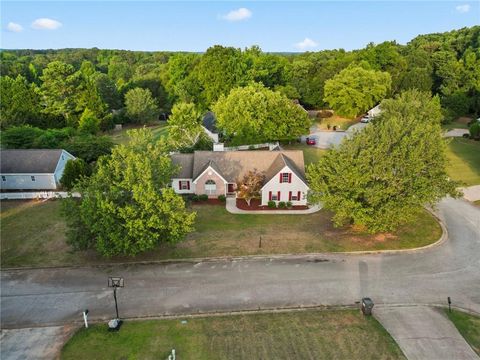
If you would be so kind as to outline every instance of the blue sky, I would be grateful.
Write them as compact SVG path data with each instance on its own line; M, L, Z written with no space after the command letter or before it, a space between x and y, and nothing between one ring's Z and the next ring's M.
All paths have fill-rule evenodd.
M59 1L51 2L1 1L1 48L12 49L27 48L34 49L57 48L108 48L136 50L171 50L202 51L215 44L239 47L258 45L265 51L298 51L343 48L348 50L361 48L371 41L377 43L387 40L396 40L403 44L419 34L447 31L480 24L480 1L429 1L425 2L409 1L335 1L280 2L268 1L178 2L158 1L137 2L118 1L92 2Z

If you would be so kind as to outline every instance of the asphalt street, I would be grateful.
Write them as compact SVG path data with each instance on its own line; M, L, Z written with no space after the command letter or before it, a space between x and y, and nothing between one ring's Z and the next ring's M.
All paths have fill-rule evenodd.
M446 304L447 296L451 297L454 305L480 313L480 209L462 200L445 199L438 205L438 213L448 227L449 239L441 245L413 253L358 255L325 254L308 257L292 257L281 259L261 259L188 263L108 266L107 267L1 271L1 324L3 328L19 328L33 326L69 324L72 320L81 321L81 312L88 307L91 319L111 319L115 313L112 291L107 285L108 276L123 276L126 287L118 291L120 317L137 317L204 312L318 305L351 305L365 296L370 296L376 304Z

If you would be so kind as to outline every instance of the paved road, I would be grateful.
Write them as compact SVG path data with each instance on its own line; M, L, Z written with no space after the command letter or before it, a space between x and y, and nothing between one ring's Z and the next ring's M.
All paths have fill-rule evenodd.
M223 261L199 263L182 263L163 265L130 265L95 268L5 271L1 272L1 323L3 327L27 327L33 325L55 325L67 323L74 319L81 320L81 311L88 307L91 317L98 319L111 318L114 314L112 292L107 287L107 276L124 276L125 288L118 293L120 314L124 317L154 316L164 314L194 313L200 311L222 311L306 305L327 305L352 304L364 296L370 296L378 304L432 304L445 303L447 296L451 296L454 305L480 312L480 209L462 200L445 199L439 206L439 214L447 223L450 239L441 246L415 253L403 254L353 256L343 255L323 255L307 259L302 257L272 260Z
M403 352L409 360L480 360L479 358L468 344L445 314L442 309L425 306L407 306L403 307L374 307L374 315L397 342Z

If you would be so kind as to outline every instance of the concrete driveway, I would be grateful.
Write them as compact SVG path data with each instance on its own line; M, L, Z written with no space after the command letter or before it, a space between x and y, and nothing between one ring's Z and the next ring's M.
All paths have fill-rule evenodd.
M307 137L311 138L315 138L316 142L315 147L323 149L327 149L333 146L340 145L344 138L351 136L354 132L359 131L369 124L358 123L351 126L345 131L337 131L319 130L315 127L311 127L309 136L302 136L300 141L305 142Z
M439 215L445 220L449 233L449 240L440 246L413 253L366 255L321 254L316 256L238 261L216 261L212 262L113 266L83 268L1 271L1 323L3 328L67 324L73 321L81 322L81 310L88 308L92 319L107 319L114 315L112 290L106 287L108 276L124 276L125 288L118 290L119 308L121 317L135 317L204 312L315 305L334 305L353 304L364 296L370 296L376 304L446 304L447 296L451 297L454 305L480 313L480 209L462 200L444 199L439 206Z
M404 307L380 307L374 308L374 315L377 318L396 341L406 356L410 360L479 360L479 358L447 317L442 309L423 306L406 306Z

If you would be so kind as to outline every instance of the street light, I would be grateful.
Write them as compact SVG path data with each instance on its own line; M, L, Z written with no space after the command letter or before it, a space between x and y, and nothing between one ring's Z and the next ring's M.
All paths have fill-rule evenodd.
M113 288L113 292L115 303L116 314L116 318L111 320L108 324L109 326L109 330L112 331L117 331L119 330L122 323L122 322L119 318L118 310L118 306L116 292L118 287L124 287L124 279L121 277L109 277L108 280L108 287L109 287Z

